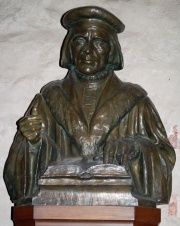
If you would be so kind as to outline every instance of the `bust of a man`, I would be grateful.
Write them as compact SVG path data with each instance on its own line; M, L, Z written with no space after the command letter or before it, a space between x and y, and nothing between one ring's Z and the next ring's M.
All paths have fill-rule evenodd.
M70 159L73 164L79 158L78 164L83 168L98 164L124 166L126 171L132 180L132 195L145 203L151 202L159 204L168 202L171 194L171 174L175 161L175 153L167 138L164 127L154 106L143 89L138 85L122 82L113 71L123 69L123 58L117 34L123 31L125 26L119 19L109 12L102 8L89 6L73 9L63 15L62 24L68 31L62 47L60 65L69 70L67 76L62 80L50 82L36 95L24 117L18 121L18 131L8 157L5 167L5 180L12 201L17 204L28 203L38 192L38 181L48 168L52 166L60 166Z

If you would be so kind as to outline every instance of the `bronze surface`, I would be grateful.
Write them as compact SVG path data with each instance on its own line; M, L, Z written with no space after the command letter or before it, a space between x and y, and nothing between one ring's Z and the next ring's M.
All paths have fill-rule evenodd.
M144 206L153 206L157 204L168 203L171 193L172 170L175 162L175 153L167 138L165 130L158 113L144 90L138 85L123 82L115 75L114 71L123 69L123 58L117 34L123 31L125 27L119 19L105 9L93 6L72 9L63 15L62 24L68 31L61 50L60 65L69 70L67 76L62 80L53 81L48 84L35 96L24 117L18 121L18 130L6 161L4 172L4 177L11 200L17 205L41 204L56 205L137 205L137 201ZM128 193L128 202L126 198Z

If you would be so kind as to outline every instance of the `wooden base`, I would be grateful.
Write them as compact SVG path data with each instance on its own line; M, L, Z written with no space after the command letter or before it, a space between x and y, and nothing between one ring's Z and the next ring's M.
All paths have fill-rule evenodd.
M160 216L161 214L160 209L155 208L137 207L108 206L21 206L17 207L12 207L12 219L16 226L104 226L158 226L160 222Z

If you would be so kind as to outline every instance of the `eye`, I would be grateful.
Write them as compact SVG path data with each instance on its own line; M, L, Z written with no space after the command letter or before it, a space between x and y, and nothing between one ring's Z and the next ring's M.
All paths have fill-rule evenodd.
M93 41L95 44L102 45L107 45L106 41L102 40L104 39L98 38L94 38Z
M75 37L73 41L75 41L73 42L80 45L84 45L86 41L87 40L83 37Z

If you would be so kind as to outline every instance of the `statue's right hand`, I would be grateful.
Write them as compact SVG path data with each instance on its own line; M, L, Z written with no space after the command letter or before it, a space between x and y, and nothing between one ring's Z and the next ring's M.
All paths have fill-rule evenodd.
M28 116L23 117L20 121L18 121L17 125L19 130L22 134L31 144L35 144L39 142L41 138L42 131L43 125L42 116L39 114L38 113L37 107L34 106L31 111L31 114Z

